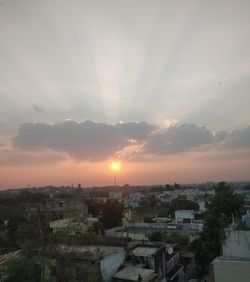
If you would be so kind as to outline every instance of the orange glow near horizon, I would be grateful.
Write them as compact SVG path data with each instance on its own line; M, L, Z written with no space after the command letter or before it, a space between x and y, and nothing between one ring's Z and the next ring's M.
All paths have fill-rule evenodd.
M117 161L115 161L111 163L110 167L112 171L116 172L121 170L121 163Z

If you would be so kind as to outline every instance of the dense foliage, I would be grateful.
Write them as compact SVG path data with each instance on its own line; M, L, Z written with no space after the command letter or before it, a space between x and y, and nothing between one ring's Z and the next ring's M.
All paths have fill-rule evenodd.
M201 237L206 249L212 258L221 254L221 247L224 240L225 239L224 228L228 226L232 221L232 217L237 218L239 215L239 210L243 205L244 201L241 195L234 193L230 186L224 182L220 182L215 188L215 194L213 195L207 196L206 202L207 210L204 216L204 230Z

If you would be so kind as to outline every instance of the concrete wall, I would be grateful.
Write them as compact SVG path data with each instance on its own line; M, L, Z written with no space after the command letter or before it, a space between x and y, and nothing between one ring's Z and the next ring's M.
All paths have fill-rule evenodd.
M226 236L227 238L224 245L223 246L223 256L226 257L233 257L246 258L250 258L250 231L246 231L242 230L238 231L232 229L228 229L226 232Z
M250 228L250 215L249 210L246 212L248 213L242 216L242 220L245 224L247 228Z
M250 280L250 261L235 261L229 260L231 261L225 260L216 260L213 262L214 266L215 282L249 282Z
M103 280L106 282L110 282L111 280L112 275L117 272L118 269L123 262L125 258L125 250L121 250L119 253L113 254L105 257L101 262L101 269Z
M194 219L194 211L192 210L176 210L175 213L175 218L176 222L178 222L182 223L184 219L188 219L192 222Z

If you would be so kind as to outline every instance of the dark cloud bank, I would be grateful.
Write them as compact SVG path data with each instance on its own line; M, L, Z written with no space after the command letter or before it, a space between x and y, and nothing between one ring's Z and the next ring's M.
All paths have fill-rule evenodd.
M112 125L90 121L79 122L69 121L55 124L35 123L26 123L21 125L16 136L13 140L14 147L24 151L33 151L35 152L43 150L51 149L57 152L62 152L66 153L73 158L85 161L101 161L113 156L118 152L131 145L140 145L140 154L151 155L166 155L179 153L194 150L204 145L215 145L222 150L235 149L250 148L250 126L230 133L223 131L213 133L205 127L192 124L178 124L165 129L161 129L154 125L143 122L138 123L134 122L122 123Z
M144 141L149 135L155 127L154 126L143 122L139 123L132 122L126 123L122 123L111 125L89 121L79 123L72 121L65 121L67 122L50 125L52 124L36 123L26 123L20 126L17 136L14 139L14 145L19 148L26 151L35 151L43 149L52 149L54 150L68 153L71 157L82 160L95 161L99 161L104 160L114 155L118 151L133 143L139 143Z

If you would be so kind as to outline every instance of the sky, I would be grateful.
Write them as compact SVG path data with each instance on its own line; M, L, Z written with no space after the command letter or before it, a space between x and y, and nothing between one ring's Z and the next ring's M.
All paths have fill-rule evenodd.
M231 181L250 180L250 50L250 1L221 0L217 1L119 0L91 1L81 0L0 0L0 188L50 185L68 185L80 183L84 186L112 185L114 176L108 165L113 159L122 162L122 169L117 176L118 184L142 184L191 183L211 181Z

